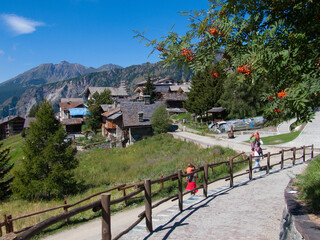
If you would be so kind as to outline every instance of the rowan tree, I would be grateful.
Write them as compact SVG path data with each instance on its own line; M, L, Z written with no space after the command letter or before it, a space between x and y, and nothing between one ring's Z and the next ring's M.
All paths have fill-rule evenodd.
M21 164L18 168L13 170L14 179L12 185L13 193L24 199L35 199L61 197L64 195L74 193L77 189L77 185L73 171L78 165L78 161L75 157L76 151L66 139L66 134L60 122L55 117L53 106L48 102L44 100L36 114L36 121L30 123L30 128L27 134L23 148L24 158Z
M101 113L102 115L103 111L101 108L101 105L106 104L112 104L113 102L112 98L111 97L111 91L109 90L105 90L101 93L95 92L92 96L92 98L88 100L88 104L87 102L89 112L86 116L86 123L90 129L96 132L101 126L101 122L102 118Z
M224 56L229 62L227 78L232 78L237 73L236 84L245 84L251 87L256 86L264 86L262 98L259 102L264 102L264 112L269 115L278 116L284 119L290 118L295 114L298 120L307 121L313 117L313 109L319 104L320 82L320 41L319 37L320 21L320 1L304 0L299 1L287 0L278 1L268 0L209 0L210 6L208 10L185 12L181 13L190 19L189 29L184 36L180 36L176 32L172 31L161 40L148 40L143 33L137 33L136 37L149 41L146 45L153 47L153 51L157 49L160 51L160 58L164 60L167 65L177 62L181 65L186 65L195 73L203 70L214 63L217 53L224 49ZM282 92L287 93L279 99L278 94Z
M9 173L12 168L13 168L13 164L10 164L9 161L10 159L9 154L10 150L9 148L1 149L3 143L0 143L0 200L4 199L6 197L11 193L10 186L9 184L12 182L13 178L13 176Z

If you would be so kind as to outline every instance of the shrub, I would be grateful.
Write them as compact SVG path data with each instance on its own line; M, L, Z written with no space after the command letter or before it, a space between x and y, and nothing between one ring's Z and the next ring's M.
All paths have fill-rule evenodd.
M309 203L313 211L318 212L320 211L320 157L318 157L311 162L306 170L303 174L298 176L298 183L299 190L301 193L301 198Z
M171 126L172 122L164 104L163 104L156 108L152 116L151 121L152 127L154 131L155 134L159 134L168 132Z

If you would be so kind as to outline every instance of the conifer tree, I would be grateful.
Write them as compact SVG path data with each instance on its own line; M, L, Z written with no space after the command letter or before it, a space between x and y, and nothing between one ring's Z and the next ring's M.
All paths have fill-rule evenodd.
M76 150L72 147L70 142L66 141L66 134L60 122L55 117L53 108L51 104L45 100L41 105L37 113L35 122L30 122L30 128L27 134L23 148L24 158L20 167L13 172L15 178L12 185L13 192L18 196L25 199L36 199L58 197L62 197L63 195L73 193L77 188L76 182L74 178L73 169L78 166L78 161L75 157Z
M88 107L89 113L86 117L87 118L86 122L89 128L94 131L96 132L97 129L101 127L101 121L102 117L101 115L103 112L100 106L104 104L111 104L114 102L111 97L111 91L109 90L104 90L100 95L97 91L92 95L92 99L89 99L87 105L88 103Z
M9 163L9 159L10 159L9 155L10 149L8 148L1 150L0 151L0 200L4 199L5 197L9 195L11 191L10 192L9 184L12 182L13 178L14 177L10 176L9 172L12 168L13 166L14 165ZM1 142L0 145L0 150L1 148L3 144Z
M151 101L155 101L156 100L156 96L155 87L152 81L151 80L150 74L147 79L146 83L143 90L143 94L146 95L150 95L150 99Z

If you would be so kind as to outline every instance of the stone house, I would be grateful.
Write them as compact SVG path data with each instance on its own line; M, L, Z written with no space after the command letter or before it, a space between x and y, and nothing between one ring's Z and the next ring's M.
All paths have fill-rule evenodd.
M103 118L102 133L114 146L119 147L125 147L143 139L143 137L152 136L153 132L151 124L151 118L154 110L162 104L162 102L157 102L151 103L145 102L141 102L123 101L115 108L109 111L102 114Z

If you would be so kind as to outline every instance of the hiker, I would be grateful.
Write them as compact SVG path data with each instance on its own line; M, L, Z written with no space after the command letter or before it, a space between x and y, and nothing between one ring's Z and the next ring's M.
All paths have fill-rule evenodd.
M196 181L196 180L198 177L197 173L190 175L187 177L187 183L188 181L186 189L188 191L194 190L192 189L197 188ZM190 163L189 162L188 167L186 170L187 174L190 173L192 173L195 169L195 167ZM192 195L196 194L199 191L197 190L191 192Z
M262 147L261 149L260 144L261 143L257 142L257 146L254 148L253 157L254 155L255 164L254 169L254 173L257 172L257 168L259 168L259 170L261 170L260 163L260 156L264 157L263 156Z
M251 150L254 151L255 146L256 142L256 138L253 132L250 138Z
M256 145L259 141L260 143L260 136L258 130L256 130L256 133L255 131L254 135L256 139Z

